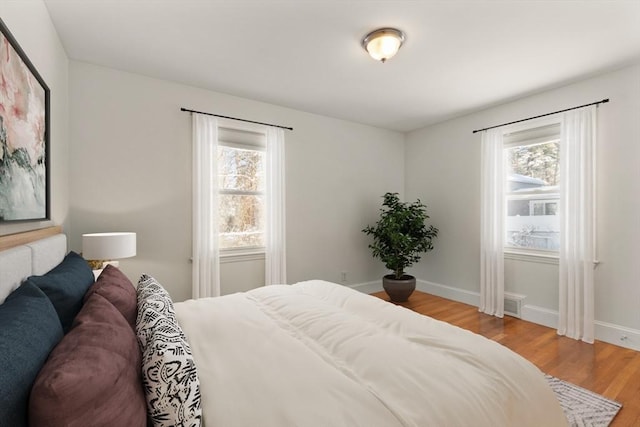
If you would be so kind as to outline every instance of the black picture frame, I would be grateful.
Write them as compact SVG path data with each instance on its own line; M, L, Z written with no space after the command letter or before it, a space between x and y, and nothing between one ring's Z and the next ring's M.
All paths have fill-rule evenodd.
M0 18L0 223L50 220L50 90L4 22Z

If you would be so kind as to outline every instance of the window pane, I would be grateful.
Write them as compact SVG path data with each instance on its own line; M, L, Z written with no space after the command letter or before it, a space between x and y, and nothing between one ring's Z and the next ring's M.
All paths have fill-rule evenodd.
M219 230L220 232L219 239L221 249L244 247L260 247L264 246L264 223L263 219L264 205L264 196L242 195L220 195L219 216Z
M506 246L517 248L558 251L560 242L560 223L557 209L559 194L545 194L545 200L535 200L541 196L531 195L529 199L507 200L506 235ZM527 209L522 208L523 204Z
M532 202L532 207L533 215L536 216L544 215L544 204L541 202Z
M507 216L529 216L529 200L508 200L507 203L508 211Z
M560 243L560 225L558 208L560 175L559 174L559 142L554 142L506 148L507 176L506 225L506 246L524 249L547 250L558 251Z
M546 203L545 204L545 215L557 215L557 209L558 203L556 202L548 202Z
M232 147L218 146L218 166L219 188L223 190L264 191L264 163L264 152L260 151L234 148Z
M543 186L558 186L560 181L559 154L559 142L551 142L541 144L521 146L506 149L507 153L507 168L509 172L507 191L514 191L532 189L536 189Z

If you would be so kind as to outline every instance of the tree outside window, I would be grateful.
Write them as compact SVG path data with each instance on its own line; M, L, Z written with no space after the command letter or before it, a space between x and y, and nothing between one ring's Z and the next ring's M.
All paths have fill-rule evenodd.
M221 249L264 247L264 202L265 180L265 154L263 150L242 148L220 145L218 149L218 161L220 197L219 202L219 239Z

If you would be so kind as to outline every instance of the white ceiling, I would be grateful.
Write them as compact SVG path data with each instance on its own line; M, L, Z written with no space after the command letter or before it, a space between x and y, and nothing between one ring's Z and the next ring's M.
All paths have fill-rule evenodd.
M69 58L311 112L400 131L408 131L635 62L640 58L640 0L568 0L477 0L401 1L331 0L44 0ZM408 38L398 55L384 64L371 60L359 44L367 32L382 26L394 26L404 31Z

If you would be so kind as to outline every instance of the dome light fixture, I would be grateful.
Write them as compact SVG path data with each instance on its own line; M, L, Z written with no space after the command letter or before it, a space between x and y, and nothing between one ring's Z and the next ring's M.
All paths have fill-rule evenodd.
M363 47L373 59L380 61L383 63L396 54L405 40L405 35L402 31L395 28L381 28L373 31L368 34L363 38L361 43Z

